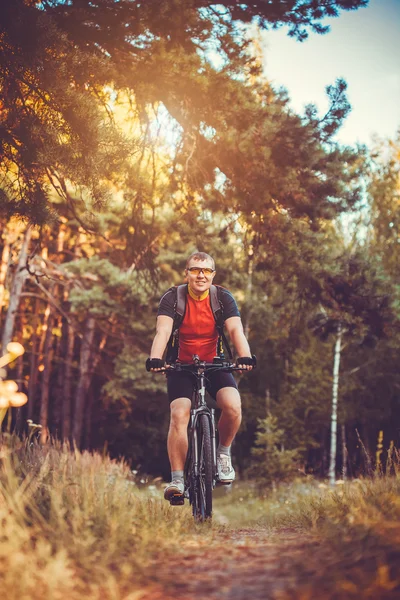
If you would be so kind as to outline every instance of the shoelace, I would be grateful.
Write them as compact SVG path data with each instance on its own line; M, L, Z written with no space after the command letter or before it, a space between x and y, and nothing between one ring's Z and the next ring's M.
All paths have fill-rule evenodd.
M224 473L229 473L232 469L231 460L229 456L220 454L218 457L218 460L221 466L221 471Z

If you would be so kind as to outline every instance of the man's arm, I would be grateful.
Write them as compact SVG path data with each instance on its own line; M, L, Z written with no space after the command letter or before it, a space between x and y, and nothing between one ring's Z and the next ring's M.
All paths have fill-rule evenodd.
M231 340L237 353L238 357L252 357L250 348L247 340L244 334L242 322L240 317L236 316L228 318L225 322L225 326ZM243 365L243 369L252 370L252 365Z
M162 359L167 345L172 332L173 324L173 320L171 317L164 315L157 316L156 333L153 342L150 354L150 358L157 358Z

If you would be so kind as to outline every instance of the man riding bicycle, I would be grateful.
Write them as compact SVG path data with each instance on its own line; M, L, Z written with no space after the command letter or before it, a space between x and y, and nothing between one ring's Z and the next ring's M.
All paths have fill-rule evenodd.
M179 333L173 329L176 322L177 288L170 288L161 298L158 311L156 333L152 346L148 366L149 370L156 371L164 367L163 355L167 346L176 345L174 358L183 363L191 363L193 355L198 355L201 361L212 362L217 354L217 347L221 340L212 306L213 301L210 297L210 291L215 294L216 287L211 288L216 272L213 257L203 252L196 252L188 258L185 271L187 283L184 290L185 298L184 314L179 327ZM191 401L193 390L193 379L188 372L167 372L167 387L170 404L170 423L167 446L171 469L171 483L165 488L164 497L168 500L184 493L184 466L188 447L187 428L190 416ZM231 484L235 478L235 472L231 460L231 445L241 423L241 401L236 382L232 373L218 371L210 375L207 390L216 402L221 414L218 425L219 443L217 451L218 480L224 484ZM252 370L253 360L247 340L244 333L239 311L235 299L229 291L223 288L218 288L218 301L222 309L223 321L238 356L237 363L243 370ZM167 363L172 359L167 355Z

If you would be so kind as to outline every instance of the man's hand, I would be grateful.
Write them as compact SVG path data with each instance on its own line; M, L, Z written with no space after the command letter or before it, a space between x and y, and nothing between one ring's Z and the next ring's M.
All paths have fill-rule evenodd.
M240 369L244 370L248 370L249 371L256 367L257 362L255 354L250 357L247 356L243 357L239 357L236 362L237 366L242 368Z
M149 371L159 371L164 369L165 367L165 361L159 358L148 358L146 361L146 370Z

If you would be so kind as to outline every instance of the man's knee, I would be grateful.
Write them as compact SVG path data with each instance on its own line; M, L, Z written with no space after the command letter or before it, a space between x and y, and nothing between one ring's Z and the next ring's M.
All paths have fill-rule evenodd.
M223 413L233 420L237 420L241 419L242 415L241 406L240 402L238 403L227 404L223 410Z
M241 401L239 393L237 389L233 388L222 388L217 394L217 405L227 417L233 420L241 419L242 412L241 411Z
M170 420L171 426L178 428L187 427L190 415L190 409L191 403L188 398L178 398L171 403L170 408Z

